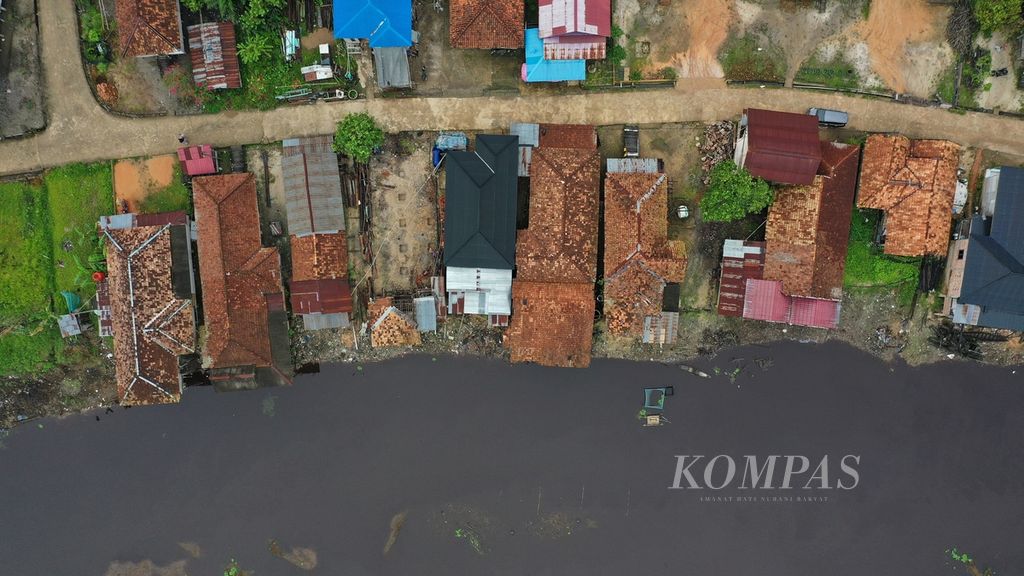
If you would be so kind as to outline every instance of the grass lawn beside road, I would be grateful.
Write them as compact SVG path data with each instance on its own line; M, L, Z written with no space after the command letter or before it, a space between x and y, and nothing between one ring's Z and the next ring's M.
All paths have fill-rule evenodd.
M26 374L43 372L63 362L64 344L56 324L56 316L65 312L65 305L59 293L62 289L74 292L85 302L95 294L88 271L89 256L96 251L95 224L100 215L113 213L110 164L65 166L47 173L42 182L0 184L0 287L0 374Z

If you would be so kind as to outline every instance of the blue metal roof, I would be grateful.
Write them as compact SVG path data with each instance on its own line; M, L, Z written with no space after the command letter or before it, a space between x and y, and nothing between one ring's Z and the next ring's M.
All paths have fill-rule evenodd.
M544 60L543 42L539 37L538 28L526 29L525 42L525 61L522 77L525 82L554 82L576 80L584 80L586 76L586 60Z
M369 45L374 48L395 47L408 47L413 45L412 36L412 0L333 0L334 34L336 38L369 38Z

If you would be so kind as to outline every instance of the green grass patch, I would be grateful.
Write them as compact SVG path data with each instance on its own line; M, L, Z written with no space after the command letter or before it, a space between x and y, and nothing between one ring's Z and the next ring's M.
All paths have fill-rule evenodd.
M53 358L61 343L51 315L54 292L50 222L46 191L42 186L13 183L0 185L0 296L0 370L0 374L36 373L52 367Z
M731 37L723 46L719 53L719 60L722 64L725 75L728 80L781 82L785 80L786 68L783 52L775 46L752 35Z
M176 162L172 180L170 185L162 189L149 193L140 204L139 209L141 213L152 214L179 211L191 212L191 196L190 192L183 182L181 168Z
M855 68L838 52L830 61L821 60L816 53L802 65L794 79L799 82L824 85L832 88L843 89L859 88L860 80Z
M100 216L114 213L111 166L107 163L89 164L75 164L53 169L45 175L45 183L51 216L55 286L57 291L67 290L78 294L85 303L96 292L90 275L99 267L103 255L102 244L96 233L96 224Z
M919 274L920 258L895 257L886 255L873 243L873 237L879 216L879 212L870 210L855 210L852 219L851 232L846 261L844 283L848 287L880 287L893 288L904 283L910 286L910 299L916 287L916 280Z
M18 183L0 184L0 327L0 374L22 374L43 372L65 361L65 347L56 324L56 316L65 312L65 305L58 291L65 290L76 293L86 302L95 294L90 275L102 254L95 230L99 215L114 213L110 164L78 164L52 170L46 174L42 183L30 184Z

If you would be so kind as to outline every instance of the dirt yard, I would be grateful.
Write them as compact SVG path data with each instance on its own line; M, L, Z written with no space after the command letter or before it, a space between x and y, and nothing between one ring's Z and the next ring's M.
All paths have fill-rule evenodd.
M952 51L945 42L945 26L951 10L947 7L932 5L923 0L872 0L869 17L851 29L849 39L866 43L872 71L877 74L885 85L896 92L913 94L922 97L930 95L939 76L951 64L953 57Z
M376 273L373 286L377 295L408 291L420 286L428 286L434 253L438 247L435 186L432 176L431 147L435 135L431 133L402 133L397 135L390 135L383 154L375 156L371 162L373 230Z
M990 50L993 70L1008 68L1010 73L1001 77L988 77L987 82L991 84L991 89L987 91L982 90L978 92L977 100L980 107L999 110L1017 112L1024 108L1024 93L1017 88L1017 70L1019 66L1014 60L1012 41L1007 39L1003 32L996 32L988 39L980 38L982 47Z
M178 161L175 155L163 155L145 159L129 159L117 161L114 165L114 190L116 206L121 207L127 207L127 212L135 212L139 211L140 206L149 195L165 188L172 184L175 174L175 167Z
M46 124L46 118L42 72L39 61L39 36L36 24L34 0L7 0L0 16L0 139L19 135L42 129Z
M786 66L785 80L790 84L803 64L813 57L826 62L840 56L857 70L862 86L884 88L925 97L930 96L938 78L952 63L952 54L944 39L944 29L950 8L930 4L925 0L870 0L870 8L866 9L868 0L828 1L820 12L812 2L799 0L622 0L615 3L613 22L625 31L624 45L635 48L649 46L649 65L653 70L670 65L681 78L721 78L725 75L719 60L720 51L730 38L751 36L781 52Z
M666 4L650 0L622 0L614 4L613 22L625 32L627 41L633 41L635 46L642 46L646 41L650 47L650 67L657 69L668 66L675 68L680 78L723 78L723 70L717 58L719 49L728 36L730 27L735 18L734 0L674 0Z
M521 49L506 55L491 55L489 50L451 48L449 41L449 15L447 1L443 3L444 11L438 12L433 9L433 3L426 0L418 0L414 8L418 19L415 29L420 33L420 41L416 48L419 54L410 58L410 74L417 96L476 96L484 94L518 94L520 85L519 72L524 55ZM427 73L426 80L421 79L423 66Z

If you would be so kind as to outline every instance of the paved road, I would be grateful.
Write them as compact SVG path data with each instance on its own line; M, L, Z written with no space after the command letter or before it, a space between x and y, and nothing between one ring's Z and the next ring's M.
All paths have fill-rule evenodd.
M1024 153L1024 122L980 114L957 115L940 109L915 107L879 100L791 90L703 88L684 80L677 90L521 97L378 99L368 101L327 103L261 112L224 113L217 115L133 119L111 116L94 102L80 63L73 0L39 0L39 16L43 66L46 75L49 128L32 139L0 142L0 174L18 173L77 161L91 161L174 152L177 134L185 131L193 142L208 142L217 146L274 141L289 137L332 132L336 121L351 111L367 111L376 116L389 130L494 129L505 127L512 121L567 122L602 124L708 121L737 116L745 106L800 111L812 105L841 108L851 112L851 128L870 131L898 131L914 137L934 137L1011 153Z
M732 350L701 369L745 367L734 383L724 376L704 380L662 364L599 360L586 370L551 369L470 358L412 357L363 367L336 365L289 388L222 394L190 388L181 405L123 410L32 422L0 440L0 573L19 576L129 574L106 569L111 562L150 559L161 565L187 558L187 570L170 574L216 574L232 556L259 575L303 575L267 552L267 540L316 549L320 573L354 576L428 574L546 575L723 574L864 576L869 574L960 575L945 551L956 546L999 574L1021 574L1024 564L1024 458L1023 371L959 362L914 369L887 365L849 346L785 344ZM774 470L773 489L739 489L739 479L723 490L672 490L677 455L732 456L804 455L814 462L788 489L780 489L783 463ZM665 411L671 425L643 429L635 418L645 384L675 386ZM389 554L382 555L391 516L405 510L408 518ZM860 456L855 489L836 489L837 482L853 485L839 464L847 454ZM808 479L825 455L830 456L826 490ZM178 542L195 542L204 554L191 560ZM711 480L718 485L726 477L724 458ZM774 359L765 372L752 363L757 356ZM480 554L460 530L477 535ZM690 475L703 483L700 465ZM828 500L786 501L799 496Z

